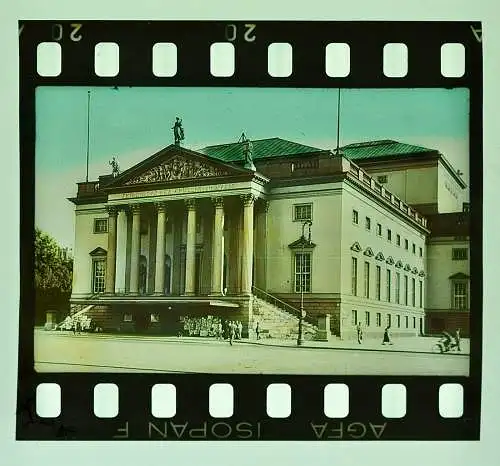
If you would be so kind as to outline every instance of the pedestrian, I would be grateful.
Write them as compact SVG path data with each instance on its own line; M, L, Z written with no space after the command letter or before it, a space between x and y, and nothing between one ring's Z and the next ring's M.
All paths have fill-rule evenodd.
M361 329L361 324L359 321L356 327L357 331L357 336L358 344L361 344L362 342L363 336L362 327Z
M77 320L73 321L71 328L72 327L73 334L75 335L76 333L76 321Z
M242 332L243 326L241 321L238 321L238 339L242 340Z
M260 326L258 321L256 324L255 333L256 331L256 339L259 340L260 338Z
M223 328L221 320L220 322L219 320L217 332L218 338L219 339L223 340Z
M80 334L80 322L77 320L75 323L76 330L77 334Z
M385 328L384 333L382 345L385 345L387 342L390 346L391 345L393 344L391 340L390 333L390 325L389 325Z
M458 351L461 351L460 342L460 330L461 329L457 328L455 334L455 344Z
M235 337L235 323L231 321L230 320L229 327L229 342L232 347L233 341L233 340Z

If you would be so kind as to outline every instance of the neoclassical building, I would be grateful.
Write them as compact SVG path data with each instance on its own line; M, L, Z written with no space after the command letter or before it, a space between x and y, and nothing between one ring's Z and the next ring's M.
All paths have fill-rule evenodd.
M302 298L307 322L315 326L327 316L331 332L344 338L352 337L359 322L367 335L379 336L387 324L392 326L393 334L414 335L424 333L428 283L427 241L431 232L426 218L413 204L421 204L428 213L438 213L451 202L441 200L440 182L459 192L464 183L439 153L428 149L418 158L415 147L387 140L347 146L337 153L277 138L249 141L245 139L192 151L176 142L120 174L100 176L96 181L78 183L77 196L70 199L75 205L74 277L71 301L75 311L83 309L106 330L176 333L182 316L214 316L243 322L243 336L251 336L257 322L263 318L262 306L269 306L266 312L296 319ZM400 171L420 171L414 183L429 182L428 198L408 199L420 190L400 187ZM421 171L432 173L431 182ZM385 156L380 146L388 145Z

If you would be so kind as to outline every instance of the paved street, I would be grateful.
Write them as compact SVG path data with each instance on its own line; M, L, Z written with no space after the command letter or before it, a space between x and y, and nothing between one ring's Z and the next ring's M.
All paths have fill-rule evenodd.
M35 370L42 372L166 372L294 374L391 375L469 375L469 358L467 354L434 354L430 352L408 352L395 345L385 348L375 342L366 342L361 350L350 342L333 342L329 347L317 342L306 342L308 346L300 348L293 346L293 342L235 342L232 347L227 343L210 339L102 335L90 334L75 334L35 330ZM419 343L424 351L429 351L435 339L421 338Z

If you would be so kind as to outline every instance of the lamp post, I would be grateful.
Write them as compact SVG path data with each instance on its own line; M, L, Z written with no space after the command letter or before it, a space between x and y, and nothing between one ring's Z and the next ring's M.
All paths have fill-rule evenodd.
M305 227L308 226L308 244L312 243L311 242L311 229L312 223L309 219L302 224L302 250L301 290L301 298L300 311L299 324L297 344L298 346L302 345L304 341L303 336L303 320L306 314L304 310L304 299L305 277Z

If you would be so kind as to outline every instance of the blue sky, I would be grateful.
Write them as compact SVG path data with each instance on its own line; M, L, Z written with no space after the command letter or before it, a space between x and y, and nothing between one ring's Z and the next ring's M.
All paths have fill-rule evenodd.
M72 247L74 234L73 219L73 206L66 198L75 195L77 182L84 181L87 137L87 91L91 90L90 123L90 155L89 176L91 180L110 172L108 161L116 155L123 170L173 142L171 127L176 116L182 117L186 138L183 145L193 149L216 143L236 142L243 130L250 139L278 137L326 149L335 149L337 122L337 89L215 88L123 88L39 87L36 92L36 223L63 244ZM341 95L341 144L377 139L394 139L438 149L468 178L468 91L464 89L345 89Z

